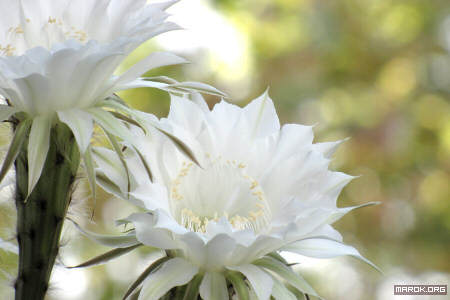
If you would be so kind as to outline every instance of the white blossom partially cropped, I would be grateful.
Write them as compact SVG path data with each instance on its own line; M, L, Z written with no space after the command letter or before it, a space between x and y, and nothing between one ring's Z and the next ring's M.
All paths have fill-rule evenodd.
M42 47L46 49L51 49L56 45L61 44L68 40L73 40L83 44L93 40L105 45L121 38L133 40L137 45L162 32L178 28L174 23L166 22L168 15L164 10L178 1L167 1L148 4L146 0L51 0L0 0L0 9L3 13L0 22L0 56L21 56L28 50L37 47Z
M137 241L145 245L172 251L172 257L148 277L144 284L139 299L158 299L174 286L186 284L197 274L203 275L199 293L204 300L228 299L227 283L236 274L242 274L248 281L257 299L266 300L273 296L276 300L295 299L274 274L278 274L301 292L317 295L305 280L270 255L282 251L289 251L316 258L327 258L345 255L355 256L367 262L356 249L343 243L342 236L331 225L356 207L338 208L336 202L341 190L353 177L343 173L329 170L330 157L342 141L313 144L313 127L294 124L280 125L272 100L266 92L243 108L221 101L211 111L199 95L193 101L172 95L169 117L159 122L159 127L173 135L180 143L169 141L162 135L156 135L156 128L150 138L136 129L134 138L137 151L129 149L126 154L132 181L131 193L127 194L125 170L110 150L96 149L96 161L101 172L101 184L107 190L144 208L147 212L133 214L120 223L132 223ZM147 115L149 123L154 124L156 119Z
M151 69L164 66L185 63L184 59L169 53L160 52L152 53L119 76L115 74L116 69L134 49L156 35L179 27L167 20L169 15L164 10L177 1L168 1L149 4L144 0L82 0L78 1L60 0L24 0L18 1L0 0L0 11L5 12L0 19L0 95L7 100L7 104L0 105L0 122L15 115L24 128L18 128L16 137L12 142L11 149L0 173L0 181L12 163L19 148L17 147L30 130L30 142L28 147L29 175L29 194L40 177L49 145L49 135L53 124L59 120L69 126L75 137L83 157L88 149L95 122L112 135L126 140L127 132L123 124L107 110L118 108L113 101L104 101L115 93L122 90L140 87L151 87L184 93L197 88L211 90L208 86L195 83L179 83L168 78L158 78L154 80L140 77Z

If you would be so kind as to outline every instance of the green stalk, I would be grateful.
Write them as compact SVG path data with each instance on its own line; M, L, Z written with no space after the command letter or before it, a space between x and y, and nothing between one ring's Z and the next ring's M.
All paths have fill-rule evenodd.
M17 210L17 236L19 247L19 265L18 276L15 286L16 291L15 300L43 300L46 293L50 276L59 248L59 242L63 224L71 199L72 186L79 166L80 156L73 134L66 125L59 123L52 128L50 138L50 147L42 174L36 186L30 196L26 199L28 184L28 167L27 154L28 138L23 144L15 163L16 173L16 193L15 197Z

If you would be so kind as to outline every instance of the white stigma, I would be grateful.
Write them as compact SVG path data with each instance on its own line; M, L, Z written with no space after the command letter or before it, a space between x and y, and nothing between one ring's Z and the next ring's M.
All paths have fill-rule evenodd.
M170 195L171 209L178 222L189 230L204 233L209 222L214 221L216 222L225 217L235 229L251 229L258 232L270 222L271 213L263 192L258 182L246 173L246 167L244 163L217 158L209 161L203 169L192 163L184 162L177 176L172 182Z

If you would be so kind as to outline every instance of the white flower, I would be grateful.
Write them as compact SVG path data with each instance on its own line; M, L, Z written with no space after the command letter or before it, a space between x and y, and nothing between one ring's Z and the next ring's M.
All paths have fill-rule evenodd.
M179 83L168 78L159 78L152 80L139 77L149 70L154 68L187 62L185 60L172 54L159 52L151 54L121 75L114 75L114 72L132 50L150 38L160 33L178 28L175 24L166 21L168 15L164 10L176 1L147 4L145 0L79 0L75 1L63 0L26 0L20 1L0 0L0 8L4 13L0 21L0 94L8 100L9 105L0 105L0 121L6 120L14 114L22 123L18 129L0 173L0 182L12 164L23 140L30 129L30 142L28 147L29 177L28 192L30 193L40 177L49 146L49 137L52 126L58 119L71 129L75 137L82 155L87 152L93 130L94 121L107 132L122 139L127 139L128 133L124 125L109 112L105 108L131 112L116 100L105 101L106 98L121 90L139 87L152 87L184 93L199 88L211 92L217 92L205 85L190 83Z
M124 221L134 224L136 239L144 245L170 250L172 258L163 264L161 268L150 274L145 282L139 299L158 299L174 286L186 284L197 274L204 274L200 287L200 296L206 300L228 299L227 280L233 283L239 273L246 277L258 299L267 300L271 295L280 300L290 299L292 295L272 274L276 273L302 292L316 295L307 283L279 261L267 255L280 251L289 251L312 257L326 258L344 255L355 256L367 262L355 248L342 244L342 236L330 225L356 207L337 208L336 201L341 189L354 177L341 173L328 170L329 158L342 141L313 144L313 127L291 124L281 127L273 104L267 92L243 108L221 101L211 112L200 96L195 101L173 96L169 115L160 125L192 149L192 155L202 166L197 165L182 154L174 143L156 139L153 133L150 138L141 134L135 137L138 156L128 151L129 171L134 179L130 200L148 210L148 213L135 213ZM126 185L120 163L108 150L96 149L98 166L103 171L101 183L107 190L127 200Z
M120 38L134 39L137 45L162 32L178 28L178 26L170 22L165 22L168 15L164 10L177 1L170 1L148 4L146 0L41 0L0 0L0 8L3 13L0 22L0 55L15 56L23 55L27 50L37 47L49 49L68 40L74 40L83 43L93 40L103 44L109 43Z

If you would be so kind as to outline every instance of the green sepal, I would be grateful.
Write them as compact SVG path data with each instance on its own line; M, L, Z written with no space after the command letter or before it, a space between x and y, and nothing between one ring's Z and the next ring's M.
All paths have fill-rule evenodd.
M108 138L114 150L118 156L125 170L127 178L128 183L127 184L127 197L129 197L129 194L131 190L131 186L130 173L124 156L120 145L115 136L114 136L110 133L108 131L104 130L104 131Z
M96 196L96 178L95 169L92 156L92 149L90 144L85 151L83 159L89 184L91 189L93 200L94 198L94 208L95 210Z
M115 258L123 255L137 248L138 247L142 246L142 244L137 244L132 246L123 248L117 248L102 254L91 259L85 262L75 266L68 267L66 267L70 269L75 268L81 268L93 266L103 264Z
M16 128L14 136L12 140L9 148L4 160L2 167L0 171L0 182L3 180L10 168L16 159L21 149L23 143L27 137L27 133L28 134L31 127L32 121L31 119L26 119L18 124L17 128Z
M260 266L269 270L273 272L278 275L292 285L301 292L309 294L314 296L319 297L313 288L308 284L304 278L297 274L290 268L281 262L271 257L266 256L253 262L254 265Z
M131 286L130 286L122 299L122 300L126 300L141 283L146 279L148 275L154 271L159 267L165 262L172 258L165 256L164 256L153 263L138 277L136 281L133 282Z
M250 298L249 292L249 288L245 281L245 278L241 273L233 271L229 271L231 272L228 272L226 277L228 281L230 281L237 295L239 300L249 300Z
M189 283L187 286L183 297L182 300L188 300L197 299L199 294L199 288L204 275L201 274L197 274Z

